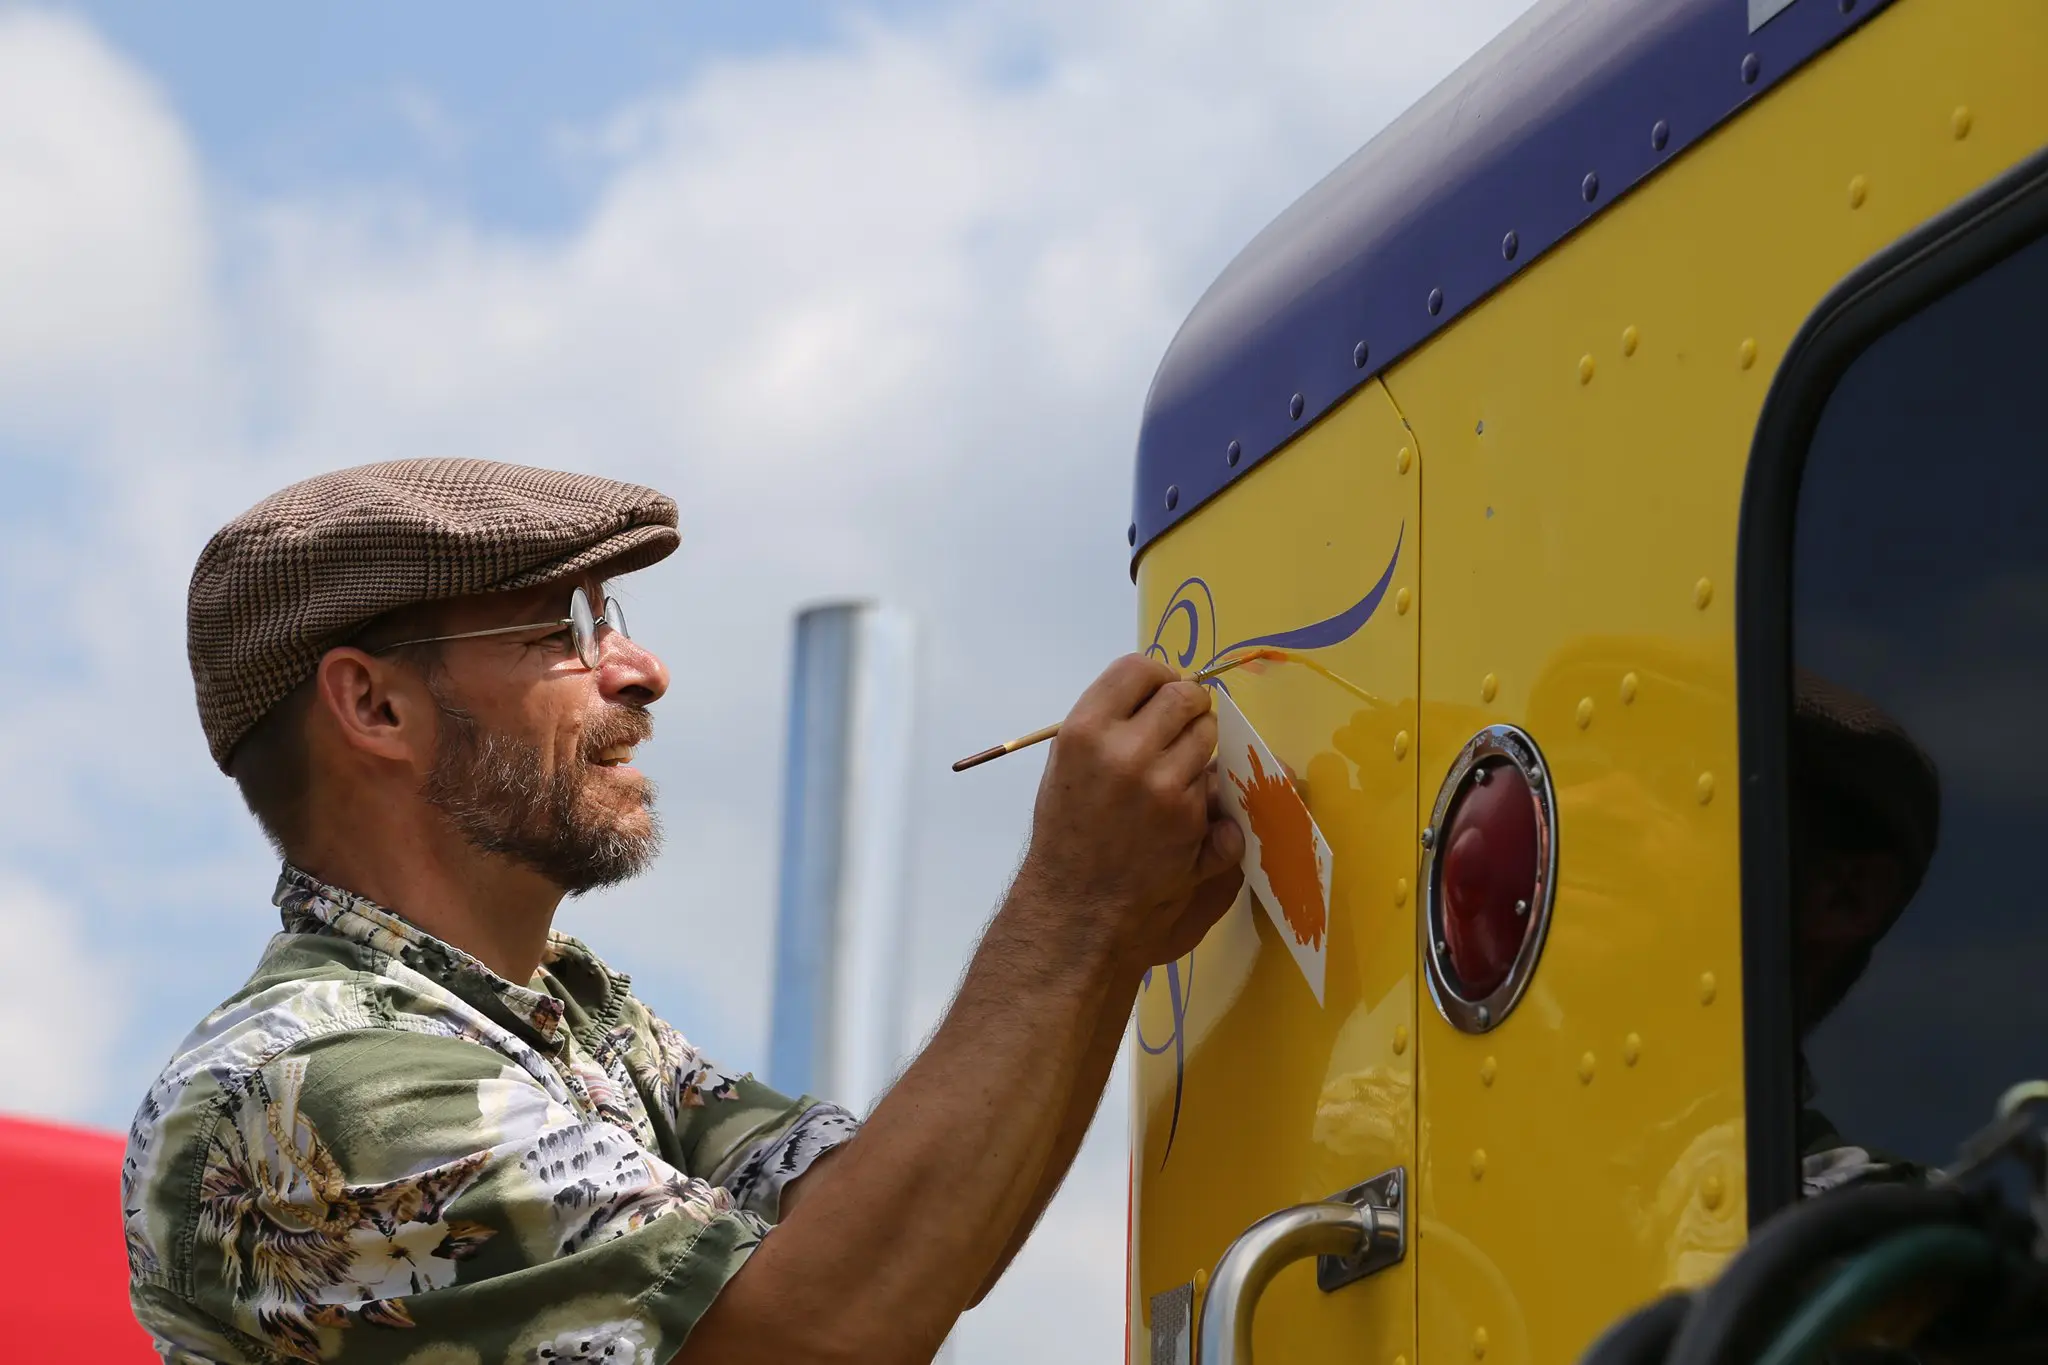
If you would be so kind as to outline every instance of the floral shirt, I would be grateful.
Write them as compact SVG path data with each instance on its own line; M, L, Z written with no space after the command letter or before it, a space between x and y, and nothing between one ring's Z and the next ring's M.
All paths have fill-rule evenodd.
M781 1190L856 1127L844 1109L787 1097L710 1064L577 940L555 934L534 982L518 986L378 905L286 866L275 898L285 921L246 986L190 1034L144 1100L130 1131L122 1185L134 1311L168 1363L333 1361L346 1365L492 1365L562 1361L664 1365L777 1217Z

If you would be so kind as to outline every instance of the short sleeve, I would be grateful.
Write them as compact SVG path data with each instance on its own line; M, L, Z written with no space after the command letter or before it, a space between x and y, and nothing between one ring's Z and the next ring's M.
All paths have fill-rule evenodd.
M653 1077L649 1090L663 1120L672 1125L685 1166L729 1193L737 1206L771 1223L779 1219L782 1190L810 1169L820 1156L853 1138L859 1123L847 1109L806 1096L793 1099L747 1075L726 1072L706 1059L671 1026L642 1005L638 1007L651 1045Z
M609 1121L580 1118L533 1077L490 1049L462 1039L384 1029L340 1034L302 1045L225 1091L199 1173L190 1288L195 1305L221 1327L276 1356L344 1365L578 1359L666 1362L761 1238L766 1224L714 1183L685 1174Z

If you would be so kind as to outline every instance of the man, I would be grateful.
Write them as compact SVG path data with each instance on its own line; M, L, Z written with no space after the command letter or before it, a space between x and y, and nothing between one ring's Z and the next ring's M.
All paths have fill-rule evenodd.
M187 1038L137 1113L123 1175L135 1311L169 1361L467 1364L555 1361L661 1362L930 1361L954 1322L999 1277L1062 1178L1092 1117L1145 968L1184 954L1236 896L1242 839L1220 812L1208 767L1216 730L1203 689L1135 656L1115 663L1079 698L1046 764L1026 855L941 1027L865 1123L810 1097L792 1100L705 1061L584 946L549 929L561 897L618 881L646 866L658 841L648 783L630 764L670 679L660 660L629 637L603 583L664 558L677 544L675 504L645 487L477 461L410 461L340 471L282 490L222 529L201 554L189 592L189 651L206 738L286 861L275 898L285 923L246 985Z
M1940 820L1940 783L1935 763L1902 727L1872 701L1803 669L1795 677L1791 740L1792 854L1795 1007L1800 1038L1808 1036L1839 1006L1867 970L1876 945L1894 926L1920 887L1937 846ZM1921 1167L1846 1139L1812 1103L1818 1093L1802 1051L1799 1062L1803 1106L1799 1122L1803 1192L1808 1198L1852 1183L1918 1178Z

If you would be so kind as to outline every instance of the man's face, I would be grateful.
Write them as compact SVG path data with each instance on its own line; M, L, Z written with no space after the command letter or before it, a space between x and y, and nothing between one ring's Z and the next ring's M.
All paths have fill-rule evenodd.
M1801 1034L1811 1030L1839 1004L1867 968L1873 948L1899 914L1904 898L1904 872L1899 859L1888 852L1849 852L1822 849L1808 855L1795 882L1795 919L1798 1007Z
M656 656L604 625L598 628L598 667L589 669L579 658L570 628L553 624L569 616L570 591L580 585L601 614L604 586L595 578L451 602L435 634L451 634L534 621L533 632L446 642L429 683L441 710L433 769L423 793L474 846L529 866L572 895L623 880L643 869L660 846L652 785L631 763L634 748L651 738L652 722L645 708L666 692L668 673Z

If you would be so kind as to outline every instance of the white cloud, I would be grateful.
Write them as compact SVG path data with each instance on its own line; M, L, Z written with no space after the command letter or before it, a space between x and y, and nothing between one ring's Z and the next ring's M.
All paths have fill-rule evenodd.
M8 989L0 994L0 1034L17 1041L9 1053L0 1090L8 1111L66 1118L87 1110L101 1098L107 1063L125 1024L123 972L89 947L90 927L78 910L22 879L0 876L0 942L6 942L14 970L10 972Z
M275 486L322 468L394 456L460 453L594 469L661 485L682 502L685 549L630 586L636 631L669 657L677 678L648 761L663 785L672 849L655 875L566 913L689 1033L742 1063L762 1058L788 614L798 603L830 595L880 594L919 613L928 650L917 798L915 1027L933 1019L1021 846L1037 765L1028 757L955 778L947 760L1053 717L1132 633L1123 533L1136 414L1156 360L1195 296L1250 233L1511 17L1519 1L1294 0L1257 8L1179 0L1134 6L981 7L900 24L854 19L829 47L715 63L687 85L560 136L599 176L590 211L558 235L507 232L381 182L258 202L209 184L185 134L141 76L75 21L15 10L0 20L0 359L1 610L19 647L1 666L0 759L25 781L0 794L0 862L65 893L37 923L70 923L135 984L139 1003L101 1093L52 1093L51 1108L117 1123L178 1032L235 986L269 927L267 860L193 724L181 639L183 578L210 529ZM1068 1191L1005 1287L962 1328L962 1363L1022 1359L1041 1304L1060 1302L1077 1358L1114 1358L1122 1316L1121 1091ZM88 961L56 938L53 961Z

